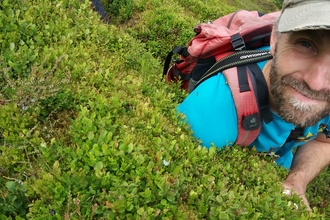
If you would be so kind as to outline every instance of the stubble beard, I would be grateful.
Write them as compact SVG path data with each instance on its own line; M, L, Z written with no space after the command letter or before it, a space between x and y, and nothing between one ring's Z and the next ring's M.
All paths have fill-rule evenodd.
M269 78L270 82L270 90L273 97L275 107L280 117L284 120L288 122L293 124L298 127L305 128L314 125L323 118L330 114L330 91L315 91L311 90L305 81L296 78L290 75L291 74L282 76L277 61L275 54L272 64L270 68ZM306 97L323 101L318 105L307 103L300 100L291 95L288 89L290 87L294 89Z

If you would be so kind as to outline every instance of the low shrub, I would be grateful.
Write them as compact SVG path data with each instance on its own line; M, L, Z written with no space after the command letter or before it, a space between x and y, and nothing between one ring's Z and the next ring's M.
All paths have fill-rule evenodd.
M0 119L0 219L286 219L324 219L328 212L327 183L328 175L326 171L310 186L308 193L314 212L307 212L297 196L289 197L283 196L281 183L288 172L274 164L274 158L236 146L218 151L216 147L206 150L193 137L188 125L182 122L176 111L176 105L188 95L179 89L179 85L169 85L161 80L162 64L162 55L178 42L186 42L190 38L192 28L197 21L193 5L201 5L204 16L212 15L216 9L202 1L134 1L133 19L119 27L104 24L90 7L90 1L54 1L38 0L34 1L4 0L0 2L0 22L4 28L0 29L1 62ZM10 23L5 28L4 18ZM234 6L227 6L223 10L228 10Z
M103 6L108 13L110 20L114 21L115 19L115 23L119 22L122 23L126 21L131 18L133 13L134 7L134 1L132 0L106 0L102 2L102 4Z

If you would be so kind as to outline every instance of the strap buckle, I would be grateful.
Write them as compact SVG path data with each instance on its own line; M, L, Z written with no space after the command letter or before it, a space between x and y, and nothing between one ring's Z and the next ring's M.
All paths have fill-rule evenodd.
M237 53L237 51L246 50L246 47L243 39L241 35L239 33L237 34L236 34L232 36L231 37L231 42L232 46L235 50Z

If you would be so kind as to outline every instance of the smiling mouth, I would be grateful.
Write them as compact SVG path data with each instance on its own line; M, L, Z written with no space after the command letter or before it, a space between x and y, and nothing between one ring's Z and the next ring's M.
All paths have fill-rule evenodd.
M304 83L299 84L293 83L289 82L291 83L285 83L292 91L292 93L299 95L300 99L307 101L309 100L310 102L311 100L318 101L326 101L330 100L329 97L330 97L329 94L325 94L324 92L316 92L309 89L307 85L304 85Z
M302 101L308 102L313 101L324 101L322 98L321 100L319 96L317 99L314 95L306 94L306 92L303 92L298 90L291 86L290 87L291 91L292 89L291 93L294 97Z
M291 92L295 96L299 99L307 102L314 101L325 101L329 103L330 103L330 90L323 89L318 91L312 90L309 86L304 80L298 79L292 76L286 76L281 79L281 84L287 86Z

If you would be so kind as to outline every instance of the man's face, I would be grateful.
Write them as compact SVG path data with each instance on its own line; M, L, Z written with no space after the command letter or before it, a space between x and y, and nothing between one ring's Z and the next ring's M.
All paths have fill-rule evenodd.
M315 124L321 119L330 114L330 32L324 31L303 31L285 34L281 34L277 38L274 54L274 58L271 66L269 75L271 92L274 110L286 121L291 123L299 127L307 127Z

